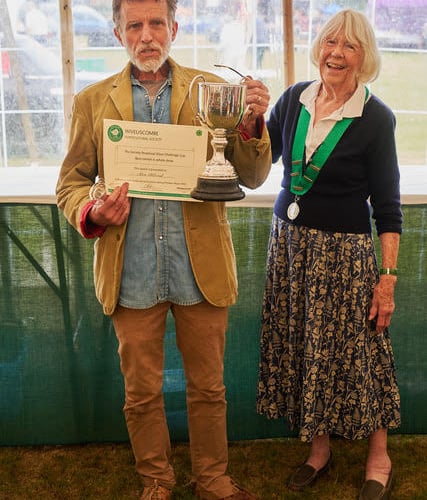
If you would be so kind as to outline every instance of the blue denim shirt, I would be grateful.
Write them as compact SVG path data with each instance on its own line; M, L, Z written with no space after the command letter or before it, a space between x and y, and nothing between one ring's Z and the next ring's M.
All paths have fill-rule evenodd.
M195 282L189 259L185 238L181 202L175 201L133 198L125 240L124 264L121 279L119 303L125 307L138 309L149 308L158 303L168 301L182 305L192 305L202 301L203 297ZM170 124L171 75L157 94L152 106L151 106L147 90L132 76L134 121Z

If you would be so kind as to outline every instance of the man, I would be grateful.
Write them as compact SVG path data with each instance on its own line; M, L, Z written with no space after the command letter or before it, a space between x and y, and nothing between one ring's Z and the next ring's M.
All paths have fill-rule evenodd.
M128 198L128 184L124 183L100 201L90 201L89 192L97 176L103 177L102 133L103 118L187 125L195 124L188 93L191 81L200 71L182 67L169 57L170 47L176 36L178 26L175 20L176 0L113 0L113 15L115 34L128 53L130 61L121 73L89 87L76 96L68 151L62 166L57 187L58 204L71 224L87 238L96 237L94 274L96 293L107 315L111 315L118 339L121 368L125 381L125 417L138 472L144 483L143 499L171 499L175 478L170 461L170 442L162 396L163 342L167 312L171 311L175 320L177 344L182 355L187 385L187 406L194 494L201 499L255 499L253 495L234 483L226 473L228 457L226 425L226 403L223 379L223 360L228 309L236 300L237 286L234 254L224 202L185 202ZM257 187L266 179L271 163L270 144L263 120L269 101L269 92L261 82L247 79L247 113L240 131L230 134L226 155L236 168L242 183L251 188ZM220 81L215 75L204 73L207 81Z

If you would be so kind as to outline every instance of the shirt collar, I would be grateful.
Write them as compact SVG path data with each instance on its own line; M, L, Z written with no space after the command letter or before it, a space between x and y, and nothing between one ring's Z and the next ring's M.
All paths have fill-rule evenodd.
M366 98L365 86L361 83L359 83L357 88L349 100L345 102L343 106L330 115L336 119L340 119L345 117L350 118L358 117L362 116L364 106ZM300 95L300 102L304 105L311 115L313 115L315 107L315 101L319 92L321 84L321 80L316 80L309 85Z
M131 83L132 85L141 86L143 86L139 80L134 76L132 72L130 73ZM166 78L165 84L170 85L168 86L172 85L172 71L170 68L168 75L167 80Z

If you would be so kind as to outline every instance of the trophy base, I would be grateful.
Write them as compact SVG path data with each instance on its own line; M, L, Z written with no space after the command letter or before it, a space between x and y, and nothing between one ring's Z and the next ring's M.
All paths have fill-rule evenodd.
M192 198L203 201L236 201L244 198L245 194L239 186L237 178L224 179L203 177L198 177L197 186L190 193Z

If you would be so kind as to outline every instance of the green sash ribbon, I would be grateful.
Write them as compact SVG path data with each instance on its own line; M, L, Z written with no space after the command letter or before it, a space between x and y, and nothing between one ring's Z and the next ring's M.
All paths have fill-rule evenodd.
M338 142L353 120L353 118L344 118L336 123L323 142L316 151L311 160L303 172L303 159L306 136L311 116L303 104L298 120L292 151L292 161L291 184L290 191L294 194L300 196L306 194L313 185L326 161ZM365 104L369 96L369 91L366 86L365 97Z

